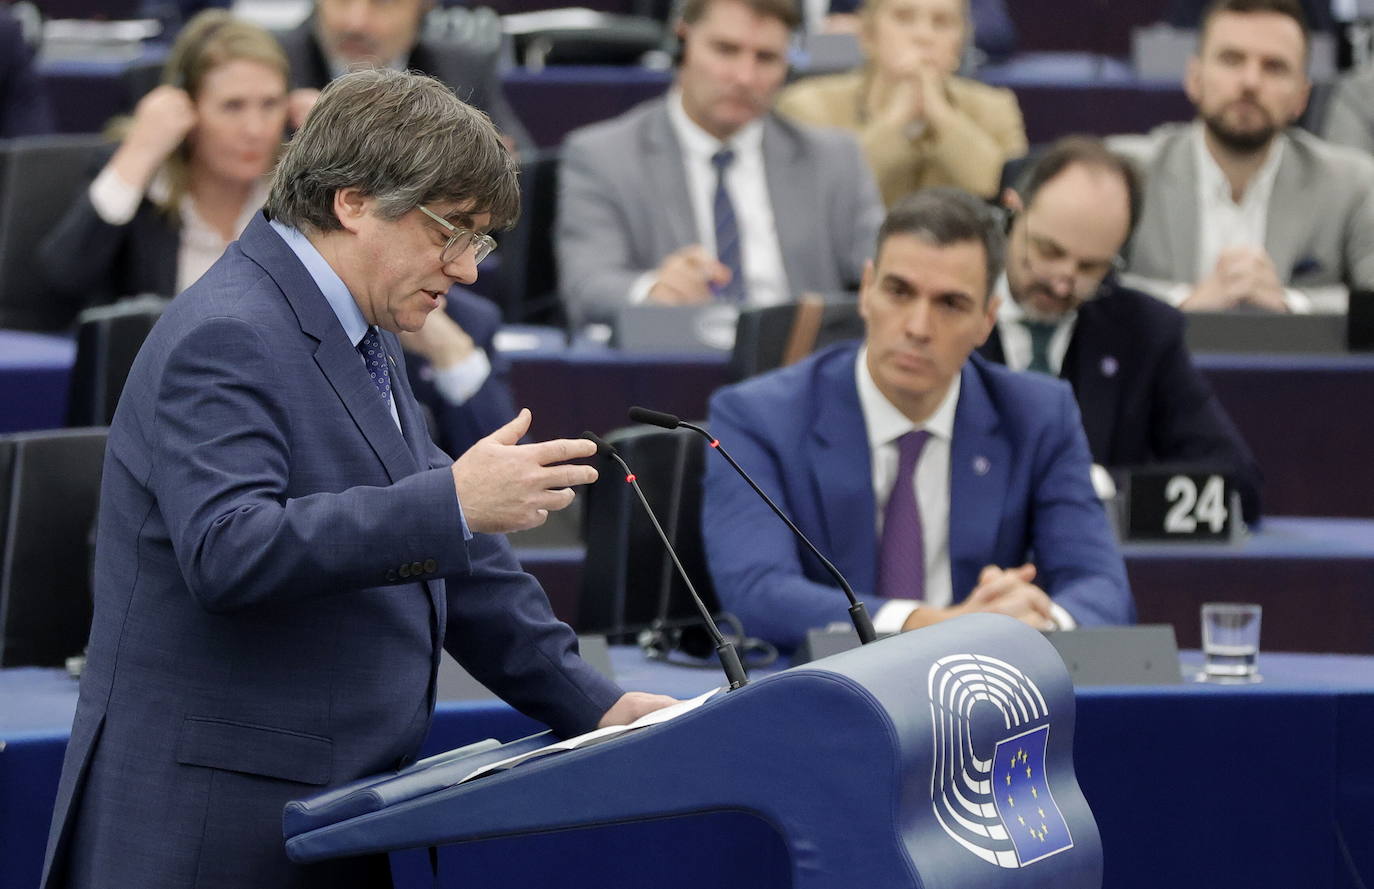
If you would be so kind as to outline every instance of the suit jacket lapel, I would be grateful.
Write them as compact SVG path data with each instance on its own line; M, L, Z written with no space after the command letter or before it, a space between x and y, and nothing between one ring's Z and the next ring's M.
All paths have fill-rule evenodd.
M796 139L771 113L764 118L762 145L767 186L777 235L789 286L794 295L805 288L804 282L823 281L833 277L817 267L821 255L829 253L829 248L818 239L832 237L832 233L815 231L816 215L809 205L810 191L804 184L812 181L818 171L811 170Z
M313 357L394 483L417 471L416 462L385 404L365 370L357 349L350 343L330 305L297 257L260 214L248 226L239 242L245 254L258 263L279 287L296 315L303 333L319 342Z
M1311 202L1311 191L1294 142L1286 134L1280 137L1284 142L1283 156L1280 161L1268 204L1265 237L1265 248L1272 260L1280 280L1286 282L1291 278L1293 270L1300 257L1299 253L1308 243L1314 213L1297 211Z
M1092 454L1101 463L1110 452L1121 383L1120 355L1130 354L1129 344L1122 342L1122 336L1131 334L1111 324L1105 307L1098 299L1084 304L1080 309L1060 376L1073 386Z
M950 479L949 546L954 602L962 601L972 590L979 569L994 550L1011 470L1011 446L999 429L1000 420L971 358L962 369L960 397L956 410L951 451Z
M643 154L647 176L646 180L661 198L658 204L658 216L666 224L671 243L657 245L660 257L687 245L699 243L701 239L696 229L682 149L672 128L665 101L657 104L646 117L643 132Z
M1161 150L1179 154L1173 158L1161 158L1155 169L1179 170L1176 176L1156 175L1151 177L1147 187L1158 195L1163 212L1157 217L1166 230L1158 233L1167 246L1170 266L1187 270L1187 277L1191 277L1198 263L1197 247L1200 210L1197 195L1199 173L1197 169L1190 135L1169 141Z
M391 359L392 391L405 440L416 462L418 469L423 470L429 467L431 438L429 428L410 384L405 358L398 336L388 331L381 331L381 337Z
M830 558L858 591L875 590L877 545L874 523L876 512L867 430L859 400L854 374L855 350L844 350L817 373L817 419L808 443L810 482L820 504L821 520L827 532L825 540L816 542L822 552Z

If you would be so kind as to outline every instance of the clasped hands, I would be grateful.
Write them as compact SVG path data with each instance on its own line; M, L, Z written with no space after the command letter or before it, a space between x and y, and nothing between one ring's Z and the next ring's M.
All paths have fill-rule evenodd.
M1181 307L1193 311L1223 311L1246 305L1269 311L1281 313L1289 311L1283 286L1272 260L1263 248L1254 246L1232 246L1222 250L1211 273L1199 282Z
M924 606L915 609L903 624L902 631L921 628L948 619L974 613L1000 613L1016 618L1036 629L1049 629L1056 625L1052 615L1051 599L1042 589L1033 583L1036 573L1035 564L1027 563L1016 567L1004 569L994 565L985 566L980 573L977 585L967 598L958 604L943 608Z

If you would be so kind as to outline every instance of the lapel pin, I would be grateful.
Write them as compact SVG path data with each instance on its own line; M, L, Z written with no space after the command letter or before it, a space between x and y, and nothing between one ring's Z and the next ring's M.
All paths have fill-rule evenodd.
M979 455L974 458L972 462L972 468L975 474L979 476L984 476L990 471L991 465L990 461L985 456Z
M1110 378L1115 376L1119 369L1119 361L1113 356L1108 355L1101 360L1100 369L1103 376Z

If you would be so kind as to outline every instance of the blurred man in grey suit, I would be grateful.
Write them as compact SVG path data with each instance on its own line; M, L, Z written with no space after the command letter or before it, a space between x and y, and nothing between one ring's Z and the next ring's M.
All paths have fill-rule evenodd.
M561 290L574 320L606 320L624 305L636 303L697 304L716 301L760 305L784 302L805 291L831 293L856 287L883 213L875 184L852 135L811 128L784 120L771 113L774 99L786 76L788 44L799 17L793 0L687 0L679 27L683 54L674 87L667 97L643 104L614 119L578 130L568 137L561 171L556 240Z
M1197 122L1162 126L1148 136L1115 139L1112 146L1140 160L1147 178L1142 218L1126 257L1133 282L1186 310L1219 311L1242 308L1276 312L1345 312L1349 289L1374 289L1374 160L1290 127L1306 106L1311 87L1307 77L1308 33L1301 8L1294 0L1217 0L1205 14L1197 53L1190 61L1184 87L1199 112Z

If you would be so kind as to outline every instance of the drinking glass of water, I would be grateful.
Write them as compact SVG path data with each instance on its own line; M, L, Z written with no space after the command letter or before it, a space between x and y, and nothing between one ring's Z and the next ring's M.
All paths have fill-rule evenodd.
M1206 603L1201 608L1203 650L1205 661L1204 671L1198 678L1203 681L1223 683L1246 683L1257 682L1262 678L1257 671L1261 620L1261 606L1256 604L1224 603Z

